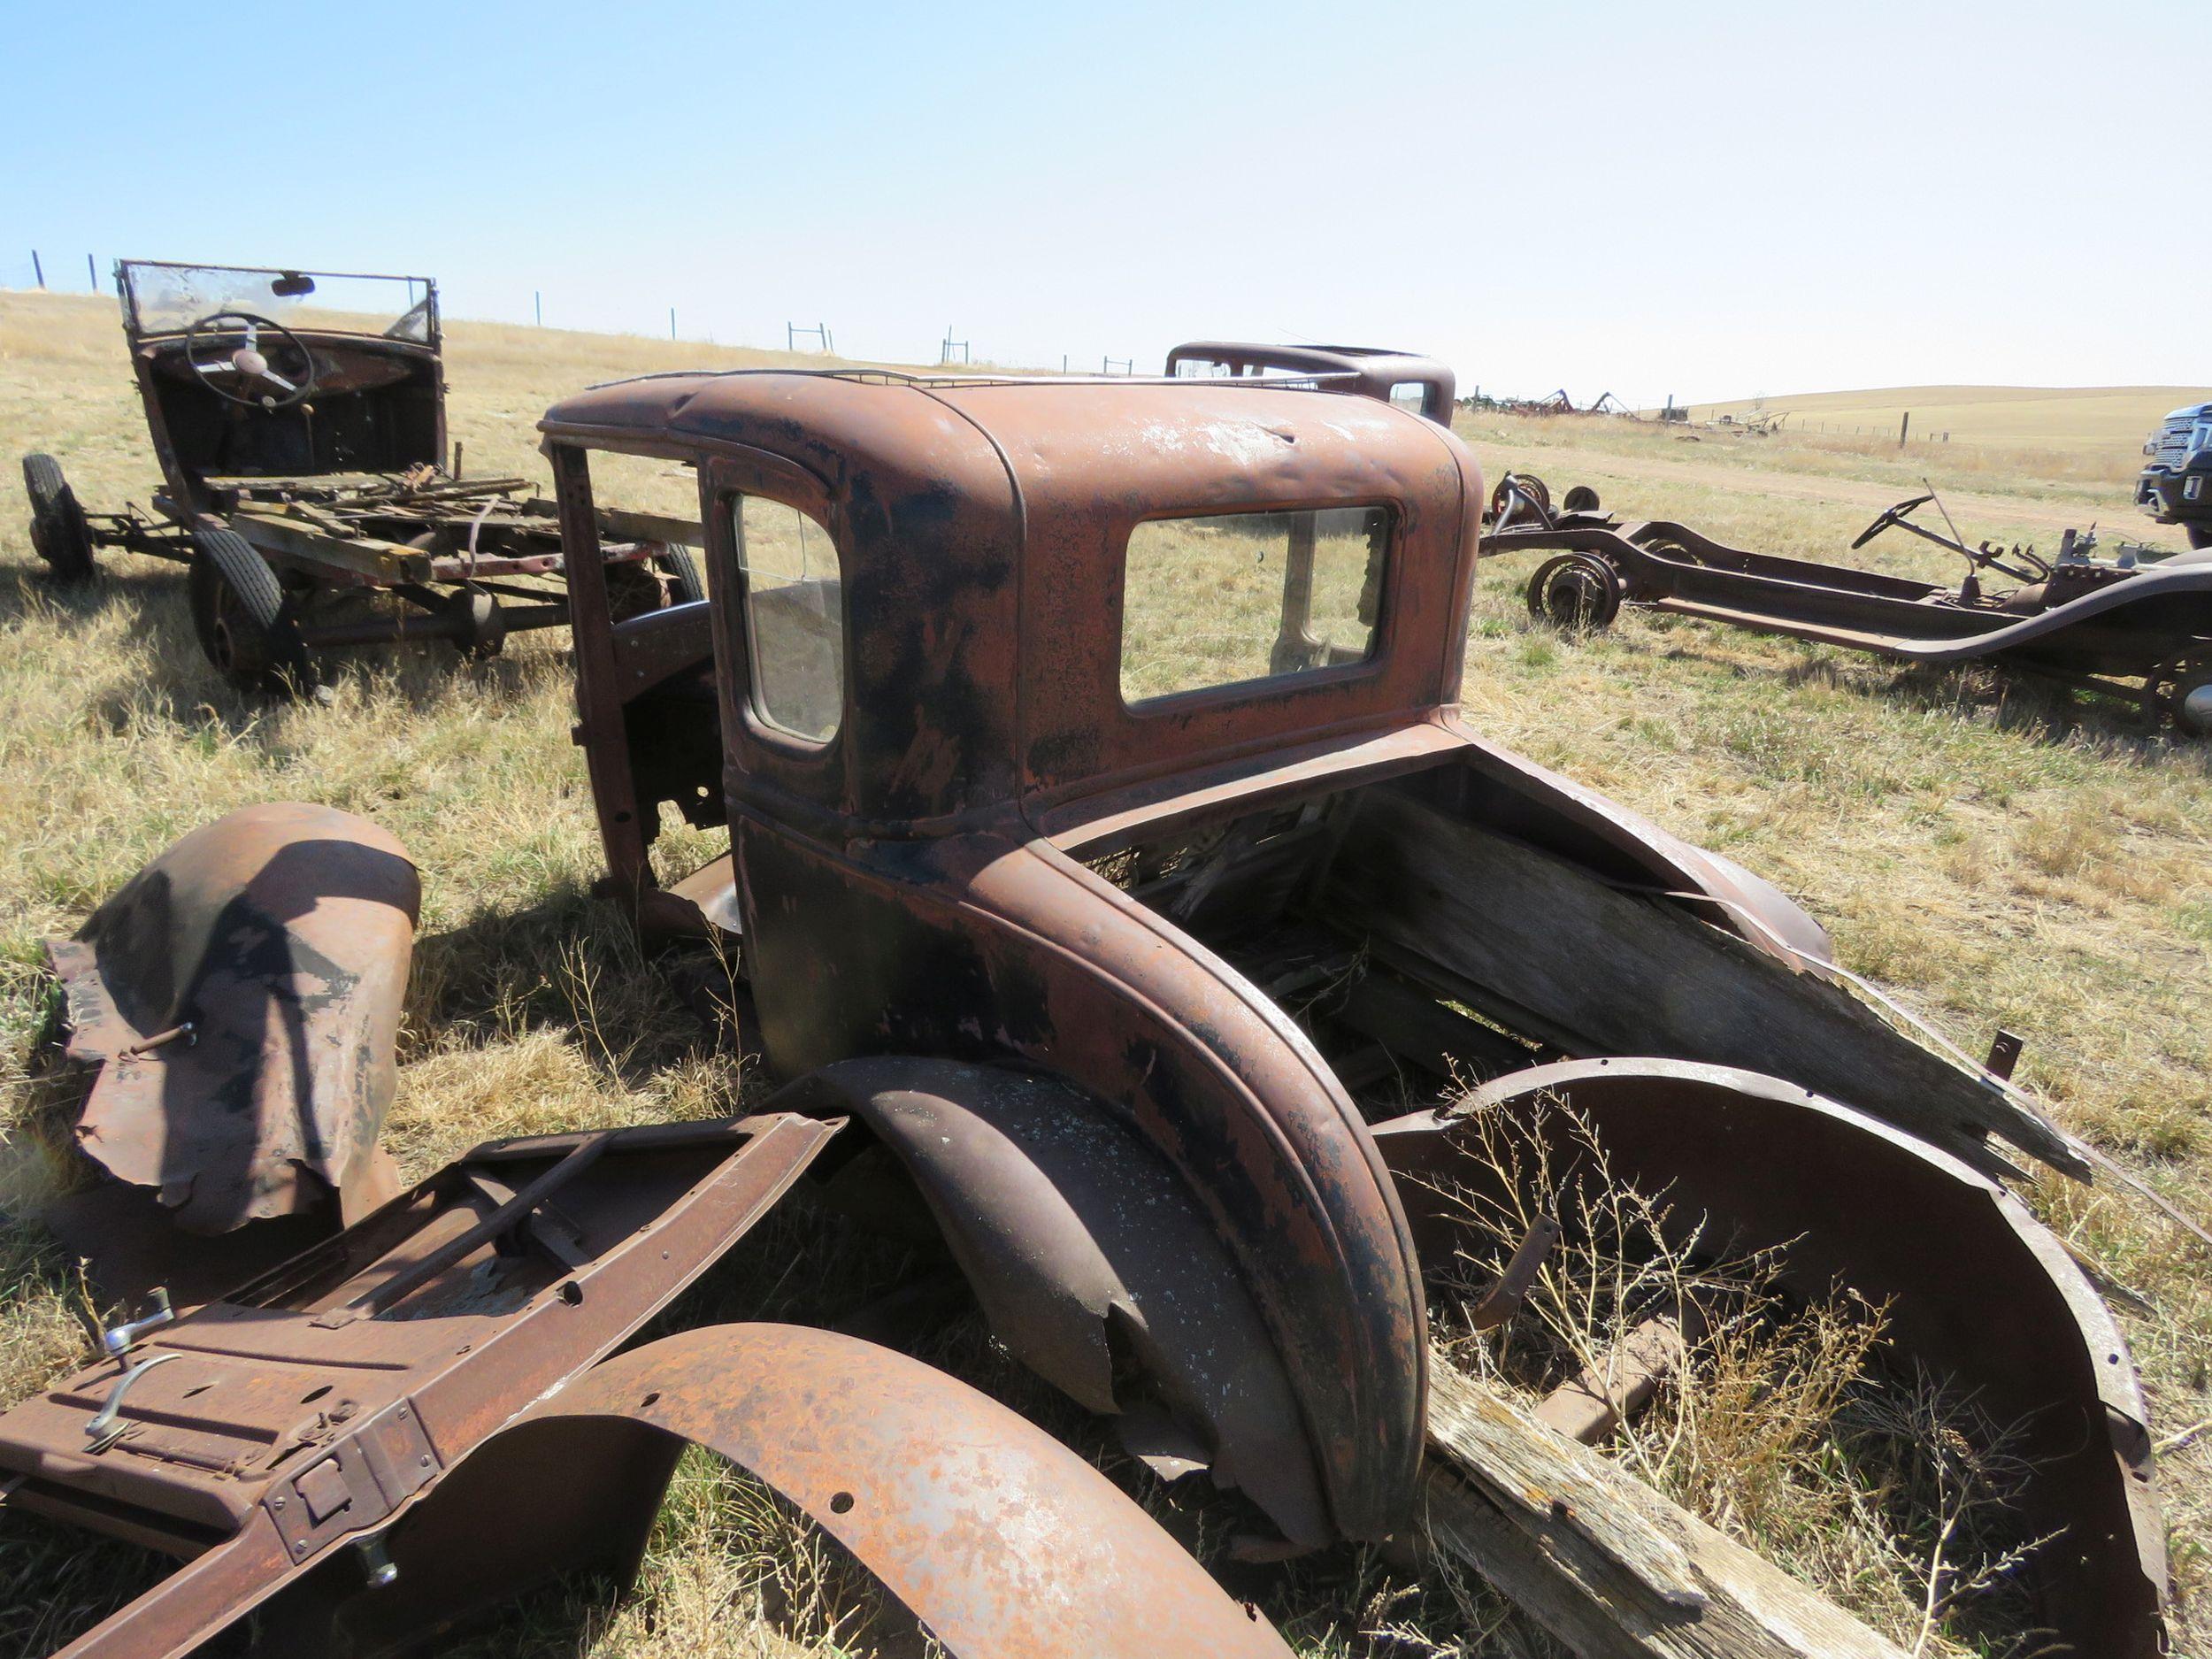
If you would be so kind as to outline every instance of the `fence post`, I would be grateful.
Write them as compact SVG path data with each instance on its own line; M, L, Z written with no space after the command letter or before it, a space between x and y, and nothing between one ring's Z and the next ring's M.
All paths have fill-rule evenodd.
M534 291L534 311L536 326L542 327L542 312L541 292Z
M676 309L672 306L669 311L670 335L672 342L677 339L677 326Z
M1901 423L1899 443L1901 449L1906 446L1909 427L1910 411L1904 411Z
M46 286L39 255L36 250L32 250L32 257L36 285L41 291L44 290Z
M94 256L88 252L87 256L88 280L91 292L96 294L101 291Z

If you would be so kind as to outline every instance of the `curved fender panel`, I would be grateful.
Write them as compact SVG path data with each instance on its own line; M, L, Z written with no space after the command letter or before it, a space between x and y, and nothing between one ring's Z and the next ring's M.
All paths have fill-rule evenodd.
M789 1076L863 1055L951 1055L1045 1071L1072 1079L1110 1108L1171 1167L1232 1256L1292 1386L1338 1533L1363 1540L1389 1536L1412 1516L1425 1394L1425 1329L1414 1247L1386 1168L1356 1107L1310 1042L1286 1017L1193 939L1043 843L995 833L864 847L840 860L740 816L735 833L764 1044L772 1064Z
M270 803L241 810L187 836L154 860L91 917L74 940L48 941L48 956L67 995L71 1058L102 1065L75 1132L84 1152L123 1181L154 1188L181 1226L202 1233L224 1233L256 1218L299 1213L324 1202L329 1193L375 1186L374 1146L395 1088L394 1046L419 905L419 879L403 847L373 824L326 806Z
M1500 1177L1463 1148L1464 1113L1497 1110L1538 1130L1558 1176L1587 1144L1574 1121L1588 1125L1617 1181L1665 1199L1673 1222L1686 1233L1707 1218L1748 1247L1780 1246L1793 1290L1811 1298L1847 1285L1887 1310L1892 1350L1957 1380L1993 1422L2022 1425L2017 1451L2034 1469L2022 1498L2029 1536L2064 1535L2030 1557L2047 1623L2070 1652L2140 1659L2162 1652L2162 1602L2166 1571L2145 1403L2116 1321L2055 1236L2014 1196L1955 1158L1871 1118L1772 1078L1694 1063L1637 1058L1543 1065L1495 1080L1455 1111L1414 1113L1376 1130L1423 1245L1432 1259L1450 1248L1448 1207L1433 1190L1440 1181L1494 1189Z
M1000 1340L1023 1363L1093 1411L1139 1413L1124 1438L1164 1475L1207 1463L1218 1485L1240 1487L1296 1542L1319 1546L1334 1539L1294 1394L1264 1322L1239 1276L1233 1256L1167 1162L1100 1102L1059 1080L950 1062L891 1058L842 1062L802 1079L780 1102L864 1119L914 1178ZM1116 1359L1132 1360L1156 1399L1142 1402L1117 1393ZM1159 1437L1147 1406L1162 1406L1182 1432Z
M694 1330L624 1354L580 1376L462 1464L388 1540L400 1576L392 1590L361 1592L359 1571L296 1605L273 1650L361 1655L403 1651L471 1612L497 1605L558 1572L590 1563L634 1569L677 1451L687 1442L705 1447L769 1485L833 1536L960 1659L1152 1659L1156 1655L1287 1659L1289 1651L1268 1624L1229 1598L1185 1551L1098 1471L1025 1419L949 1375L897 1353L823 1330L754 1323Z

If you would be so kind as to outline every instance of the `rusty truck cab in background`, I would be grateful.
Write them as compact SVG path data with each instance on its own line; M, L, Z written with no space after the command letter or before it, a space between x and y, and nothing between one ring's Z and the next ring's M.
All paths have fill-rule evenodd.
M1171 378L1235 378L1265 376L1307 380L1324 389L1345 391L1394 403L1449 429L1455 405L1455 379L1453 370L1432 357L1388 349L1351 346L1287 345L1239 342L1200 341L1179 344L1168 354L1164 373Z

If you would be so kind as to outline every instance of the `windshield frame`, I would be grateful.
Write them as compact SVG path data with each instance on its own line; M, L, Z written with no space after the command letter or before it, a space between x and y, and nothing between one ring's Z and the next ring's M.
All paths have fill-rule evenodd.
M293 267L258 267L176 261L119 260L116 266L116 287L121 301L125 330L133 341L178 337L188 331L190 321L171 322L164 317L150 326L142 315L137 274L145 272L204 272L214 275L253 278L297 276L334 282L372 281L403 284L420 292L406 311L397 314L384 330L301 324L299 333L380 341L437 351L441 347L442 326L436 282L429 277L396 273L332 272ZM418 309L424 314L421 334L392 332ZM280 311L265 313L281 325L288 320Z

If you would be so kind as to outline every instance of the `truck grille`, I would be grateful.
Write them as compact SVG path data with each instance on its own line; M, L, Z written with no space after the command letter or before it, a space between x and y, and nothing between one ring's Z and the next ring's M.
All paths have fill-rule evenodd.
M2194 424L2193 419L2185 419L2168 422L2162 429L2152 457L2154 465L2178 468L2189 454L2191 435Z

